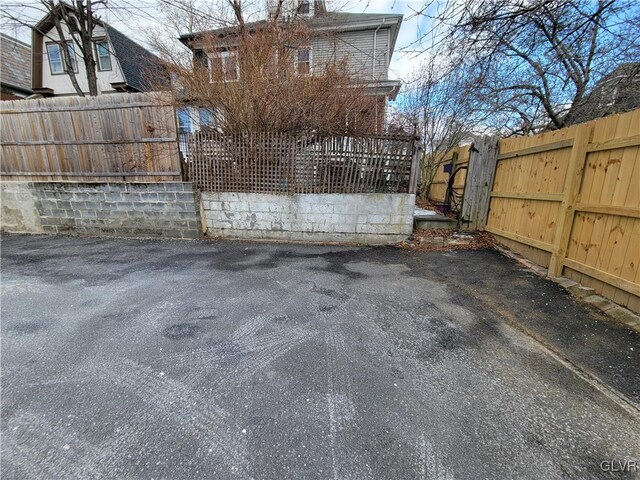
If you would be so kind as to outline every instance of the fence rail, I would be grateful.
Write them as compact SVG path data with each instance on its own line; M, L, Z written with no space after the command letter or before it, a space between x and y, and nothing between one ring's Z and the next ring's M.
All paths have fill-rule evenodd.
M487 208L473 188L471 175L450 176L457 166L471 166L484 161L487 173L495 173L493 182L486 182L490 188L488 214L484 228L495 235L500 242L538 264L547 267L552 276L565 275L640 313L640 109L625 114L611 116L563 129L527 137L516 137L499 140L496 166L477 151L484 139L476 139L471 153L468 146L455 148L444 154L432 183L429 196L432 201L446 205L451 199L450 185L464 193L463 205ZM461 222L467 221L463 211Z
M8 180L67 181L172 181L182 179L174 109L160 94L136 94L122 93L90 97L61 97L45 99L8 101L0 102L0 119L2 126L0 136L2 157L0 176Z
M501 141L486 230L494 234L505 244L535 262L549 268L549 275L565 275L635 311L640 311L640 109L532 137L510 138Z
M223 134L212 131L200 131L188 137L187 175L201 190L215 192L242 192L284 194L313 193L415 193L418 174L418 139L413 137L385 136L364 137L360 138L339 136L321 137L314 135L275 133Z

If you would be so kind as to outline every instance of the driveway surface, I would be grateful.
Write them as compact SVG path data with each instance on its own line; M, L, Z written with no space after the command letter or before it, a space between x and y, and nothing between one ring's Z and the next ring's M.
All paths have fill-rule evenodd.
M192 242L5 235L2 240L2 415L2 479L133 478L388 479L637 478L638 472L603 472L600 463L640 459L640 417L637 410L569 364L593 361L584 367L633 403L638 394L639 336L605 321L596 312L578 304L556 285L540 279L493 251L413 253L391 248L358 248L229 242ZM523 332L517 322L532 330L541 325L542 344ZM543 332L552 325L581 325L572 341L573 330Z

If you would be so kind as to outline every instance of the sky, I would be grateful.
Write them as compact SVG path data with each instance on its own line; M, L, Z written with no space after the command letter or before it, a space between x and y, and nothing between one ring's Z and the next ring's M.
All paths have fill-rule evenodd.
M416 50L420 50L420 45L416 43L429 28L429 20L424 16L415 14L425 5L425 0L351 0L341 6L341 10L359 13L384 13L403 14L404 18L390 66L389 77L406 81L410 79L412 71L418 68L425 55L416 54Z
M390 67L389 74L390 78L399 79L406 83L412 77L412 71L418 68L424 56L415 52L421 48L416 42L429 27L428 18L414 13L424 6L426 0L327 0L328 9L360 13L383 13L404 14L404 19ZM135 5L139 11L139 15L131 15L129 11L125 16L117 12L102 12L102 18L119 30L128 35L134 40L146 46L144 38L139 33L148 26L154 26L153 18L157 16L157 2L150 0L137 2L133 0L128 4ZM28 23L35 23L41 14L31 6L37 5L39 1L14 2L2 0L0 3L14 15L21 17ZM0 31L30 44L30 30L23 26L18 27L15 23L4 18L0 25Z

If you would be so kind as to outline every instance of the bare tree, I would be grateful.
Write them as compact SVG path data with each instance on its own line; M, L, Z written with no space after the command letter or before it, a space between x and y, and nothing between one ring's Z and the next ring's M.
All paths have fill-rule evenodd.
M85 96L75 71L75 64L77 60L74 56L78 53L85 66L85 72L89 95L98 95L97 78L97 66L94 54L94 43L93 36L95 27L99 22L99 18L95 11L97 6L106 8L107 0L75 0L71 4L54 0L40 0L40 2L11 5L14 9L20 6L22 10L28 9L43 17L47 16L51 19L56 35L52 36L48 31L36 31L50 41L56 43L59 47L64 65L65 72L68 76L78 96ZM37 25L31 24L27 17L20 16L10 9L2 8L2 15L15 23L37 29ZM74 46L70 49L68 45Z
M612 71L620 64L638 58L640 54L640 5L632 0L490 0L481 2L465 0L446 2L429 2L415 14L430 16L439 30L432 35L438 40L428 50L438 49L456 62L458 70L469 79L477 108L486 114L488 123L506 134L527 134L546 129L562 128L575 110L583 104L588 93L598 80Z
M188 57L171 52L166 58L174 79L174 97L179 106L195 106L210 112L216 119L217 128L226 132L257 131L335 133L356 133L373 130L375 122L370 121L375 108L375 98L364 96L364 84L349 71L347 58L332 58L321 64L316 61L312 66L308 48L317 32L312 31L304 21L284 21L280 16L280 8L275 8L270 18L259 22L246 22L244 4L241 0L228 0L228 7L233 16L233 23L222 32L197 34L195 53L188 52Z
M446 153L470 136L474 126L481 122L483 118L476 109L471 96L467 78L444 58L432 57L424 62L409 85L404 97L400 111L396 113L396 119L404 118L405 130L412 128L422 139L425 146L419 190L419 194L422 199L428 199L432 182L438 170L444 163Z

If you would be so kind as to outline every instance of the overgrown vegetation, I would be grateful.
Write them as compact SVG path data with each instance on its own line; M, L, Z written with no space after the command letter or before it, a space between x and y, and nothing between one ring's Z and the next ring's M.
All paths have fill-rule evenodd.
M216 129L225 132L259 131L276 132L311 132L319 134L347 134L368 133L376 127L372 114L375 109L375 98L364 95L364 84L349 70L347 58L312 59L308 46L322 34L327 42L331 42L330 34L316 32L303 21L282 18L278 10L267 20L250 23L244 17L242 2L229 0L226 7L232 12L234 21L228 27L194 35L189 41L195 53L189 52L167 54L168 64L174 78L174 96L179 107L193 106L206 109L215 119Z

